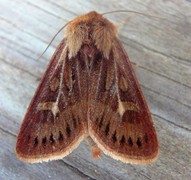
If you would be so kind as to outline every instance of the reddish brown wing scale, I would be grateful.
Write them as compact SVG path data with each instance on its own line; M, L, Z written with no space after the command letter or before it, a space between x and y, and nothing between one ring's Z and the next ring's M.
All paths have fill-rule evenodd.
M157 157L158 151L158 141L149 110L145 101L139 85L134 73L128 57L123 48L120 42L116 38L114 45L110 54L109 59L99 58L101 59L99 68L95 69L93 65L91 80L90 82L97 83L92 85L90 100L90 107L89 111L90 115L89 130L90 135L104 153L109 155L124 162L137 163L144 163L153 161ZM95 73L97 77L93 75Z
M87 109L87 99L87 86L82 83L85 83L86 77L84 72L80 70L79 59L70 59L66 58L61 60L61 56L65 45L65 40L63 40L57 49L50 62L43 78L33 98L26 114L19 133L16 147L16 151L19 158L25 161L34 162L47 161L53 159L60 159L68 154L80 143L87 131L87 114L86 116ZM62 67L64 65L64 72L62 76ZM58 96L59 97L57 106L56 104ZM62 85L59 84L62 78ZM52 108L54 104L56 108ZM63 87L59 89L61 85Z

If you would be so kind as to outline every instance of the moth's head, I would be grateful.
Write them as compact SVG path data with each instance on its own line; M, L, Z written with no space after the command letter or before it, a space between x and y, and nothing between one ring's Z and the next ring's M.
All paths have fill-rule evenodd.
M66 31L70 31L70 32L79 30L83 31L88 29L89 31L94 29L95 25L98 28L106 28L114 33L115 33L116 29L115 27L110 21L103 17L103 15L96 12L96 11L92 11L88 13L83 15L79 16L73 20L68 24L67 29Z
M83 44L94 44L97 48L98 50L102 51L105 57L109 57L109 55L112 45L113 40L116 35L116 28L110 21L105 18L100 14L94 11L92 11L84 15L82 15L69 22L66 28L65 35L65 36L69 50L69 56L71 57L75 56Z

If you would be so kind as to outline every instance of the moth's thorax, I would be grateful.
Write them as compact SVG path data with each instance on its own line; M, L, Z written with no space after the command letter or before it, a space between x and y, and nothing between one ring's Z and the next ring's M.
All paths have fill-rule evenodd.
M102 52L105 57L108 58L112 47L114 37L115 37L116 33L116 29L114 25L100 14L94 11L93 11L89 13L78 17L69 23L66 30L65 35L66 41L67 39L67 44L69 53L69 57L75 57L77 53L83 44L94 45L96 46L98 50Z

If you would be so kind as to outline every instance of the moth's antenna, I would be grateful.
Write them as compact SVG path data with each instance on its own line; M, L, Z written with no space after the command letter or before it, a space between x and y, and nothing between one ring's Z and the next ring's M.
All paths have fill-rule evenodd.
M111 11L104 13L101 14L104 15L114 13L123 12L136 13L137 14L146 16L155 18L164 19L165 19L165 18L157 16L151 15L144 13L136 11L130 10L114 10L116 11Z
M63 27L61 27L58 31L53 37L48 45L43 52L38 58L37 61L41 58L50 46L53 41L60 32L72 21L67 22Z

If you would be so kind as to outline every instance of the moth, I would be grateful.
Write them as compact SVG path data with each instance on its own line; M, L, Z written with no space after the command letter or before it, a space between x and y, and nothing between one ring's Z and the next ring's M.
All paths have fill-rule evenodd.
M100 150L105 154L110 156L115 159L127 163L140 164L153 162L157 157L159 148L156 132L151 117L151 115L131 65L127 54L117 36L117 30L115 26L101 14L94 11L78 17L68 23L65 32L65 36L57 48L49 63L48 67L34 96L29 106L21 126L16 145L16 153L19 159L32 163L60 159L68 155L79 145L81 141L88 138L91 140L93 157L100 156Z

